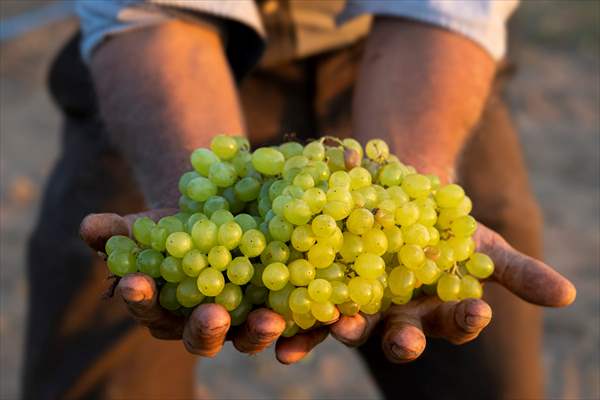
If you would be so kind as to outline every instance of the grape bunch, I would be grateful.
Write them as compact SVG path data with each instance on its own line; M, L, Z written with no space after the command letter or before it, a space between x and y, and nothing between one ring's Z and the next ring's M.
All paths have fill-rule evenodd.
M133 240L124 236L112 236L106 244L107 264L113 275L120 276L139 271L153 277L160 288L159 302L163 308L185 315L200 303L218 303L230 312L232 325L242 324L253 307L266 306L284 316L287 322L284 336L292 336L300 329L308 329L318 322L329 322L339 314L353 315L359 312L371 314L386 310L391 304L404 304L417 296L436 295L443 301L482 297L481 280L490 276L494 268L492 260L485 254L476 252L473 237L478 224L470 214L472 203L458 184L441 185L438 176L420 174L390 153L386 143L380 139L369 140L364 149L356 140L325 137L305 145L295 142L286 142L277 147L261 147L252 152L246 138L220 135L213 138L209 149L201 147L192 153L190 159L193 170L184 173L179 180L179 212L156 222L147 217L137 218L132 227Z

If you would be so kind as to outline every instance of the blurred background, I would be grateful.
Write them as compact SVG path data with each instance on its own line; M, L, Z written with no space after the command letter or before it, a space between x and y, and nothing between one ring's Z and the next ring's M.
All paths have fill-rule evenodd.
M568 309L545 311L544 360L547 398L600 398L600 201L600 1L524 1L511 22L510 50L519 68L508 93L515 120L520 132L532 182L545 216L545 252L547 261L575 282L579 292L575 304ZM70 11L72 2L62 1L0 0L0 399L18 399L27 295L24 258L26 241L37 215L43 186L60 149L60 117L46 92L46 75L50 61L62 44L78 27ZM356 354L329 339L319 350L300 365L285 367L276 363L271 350L254 357L241 356L228 345L218 358L202 362L198 369L203 378L198 384L198 392L212 398L333 398L381 398Z

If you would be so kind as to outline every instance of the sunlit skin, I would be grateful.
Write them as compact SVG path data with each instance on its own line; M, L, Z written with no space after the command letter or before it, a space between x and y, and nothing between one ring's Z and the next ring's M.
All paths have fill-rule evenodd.
M173 214L177 201L177 180L186 168L189 152L198 147L206 147L214 133L245 133L243 118L217 27L210 24L168 23L121 35L105 43L94 55L91 66L101 108L111 139L130 161L151 211L122 217L114 214L91 214L81 224L81 236L94 250L101 251L110 235L129 235L134 218L145 215L156 221L162 216ZM444 182L452 179L452 170L469 132L479 118L494 72L494 63L484 51L462 36L440 29L399 19L378 19L369 38L354 100L354 126L357 138L363 143L373 137L382 137L401 159L427 173L437 173ZM402 306L393 305L385 314L342 316L309 331L290 338L279 338L285 327L284 319L271 310L259 309L251 312L245 324L231 330L229 313L219 304L200 304L187 320L173 315L158 306L156 287L152 278L136 272L121 279L117 289L133 317L148 328L153 336L162 339L182 340L187 350L200 356L214 357L229 338L240 352L257 353L276 341L276 358L286 364L297 362L331 333L337 340L355 347L366 341L378 323L383 323L382 348L390 361L398 363L412 361L424 351L427 336L440 337L458 344L474 339L491 320L493 310L482 300L442 303L436 298L419 299ZM475 236L479 251L489 254L497 267L492 278L521 298L540 306L559 307L569 305L575 299L575 289L571 283L547 265L515 250L497 234L480 224Z

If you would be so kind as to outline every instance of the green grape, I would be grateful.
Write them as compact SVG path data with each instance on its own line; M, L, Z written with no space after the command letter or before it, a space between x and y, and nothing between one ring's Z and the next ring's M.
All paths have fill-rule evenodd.
M261 186L260 182L256 179L252 177L244 177L237 182L234 187L234 191L236 196L242 201L247 202L254 200L258 198Z
M220 210L229 210L229 204L226 199L220 196L211 196L204 204L203 208L203 212L209 219L215 211Z
M387 144L383 140L379 139L373 139L368 141L365 148L365 152L368 158L375 161L382 161L387 159L389 155L389 148Z
M291 223L295 225L303 225L307 224L312 216L312 213L307 203L302 200L298 199L294 199L286 204L284 207L284 215L287 220Z
M419 218L419 209L417 205L413 202L409 202L400 207L396 209L395 216L395 221L397 225L406 226L412 225L412 224L416 223Z
M369 171L364 168L360 167L356 167L350 170L348 174L350 179L350 189L355 190L371 185L372 179L371 175L370 175Z
M189 213L183 212L180 211L172 216L175 217L182 223L182 231L186 232L185 231L185 227L187 223L188 219L190 215Z
M296 170L301 170L306 167L309 163L309 159L306 157L302 155L297 155L286 160L285 164L284 165L284 173L285 171Z
M317 243L309 250L307 254L307 258L310 263L317 268L323 268L327 267L333 263L335 256L335 251L333 247L323 244Z
M466 266L467 269L470 274L480 279L485 279L492 275L494 268L494 264L490 257L482 253L476 252L471 255L469 260L467 261Z
M372 291L372 287L369 280L365 278L361 277L355 277L349 280L348 285L349 296L351 300L361 306L367 304L371 301L373 293Z
M409 198L407 194L403 191L401 187L397 186L393 186L386 189L386 190L391 200L395 203L397 208L400 207L409 202Z
M211 267L202 269L198 276L197 281L197 285L200 292L206 296L213 297L218 295L224 289L225 281L222 273L216 269Z
M268 265L264 270L262 276L262 280L265 286L271 290L275 291L280 290L288 283L289 277L289 271L285 264L281 262L275 262Z
M140 243L147 246L151 244L151 236L150 236L152 228L156 226L155 222L151 219L147 217L140 217L142 218L137 218L133 224L132 229L133 237Z
M411 244L406 244L401 247L398 253L398 261L406 267L413 270L418 268L422 265L425 260L425 254L422 248L417 245Z
M262 198L258 200L258 207L259 215L263 217L265 217L267 213L271 210L271 202L266 198Z
M107 263L109 269L111 273L117 276L121 277L131 273L135 273L137 270L136 260L135 257L131 251L120 248L117 248L112 251L108 258Z
M361 307L361 310L364 314L371 315L375 314L380 311L381 307L381 302L382 301L378 300L377 301L373 301Z
M344 265L339 263L334 262L330 266L316 270L316 278L324 279L332 283L334 281L344 281L344 276L346 269Z
M436 190L440 187L441 183L440 179L438 176L431 174L427 174L426 177L430 180L432 189L435 190Z
M222 191L221 195L227 202L229 206L229 211L233 214L237 214L241 212L246 207L246 203L238 198L235 192L233 187L227 187Z
M349 263L354 261L356 257L364 251L364 247L363 240L359 236L349 232L343 232L343 243L341 248L339 251L343 261Z
M413 291L411 289L411 291L405 294L397 296L394 296L391 300L392 303L398 305L402 305L406 304L412 299L413 295Z
M459 298L462 299L473 298L478 299L482 297L482 288L480 283L477 279L470 275L466 275L461 278L460 283Z
M429 206L425 206L423 207L419 207L419 217L417 223L430 227L434 226L437 221L437 214L434 208Z
M168 236L168 231L164 228L156 226L156 227L152 228L151 233L151 247L158 251L165 251L165 246L166 240Z
M298 259L302 259L304 258L304 254L301 252L300 252L292 247L293 248L289 248L290 254L288 258L288 262L290 262L294 261Z
M345 171L336 171L331 174L329 180L329 187L332 188L339 187L344 189L349 190L351 186L351 178L349 174Z
M333 248L335 252L339 251L342 247L344 238L341 230L337 228L332 235L328 237L321 237L317 238L317 243L329 246Z
M254 151L252 155L252 164L257 171L265 175L269 175L270 176L280 174L283 170L285 162L285 158L283 154L277 150L272 148L264 147Z
M307 260L303 259L298 259L289 263L288 267L289 273L289 280L293 285L298 286L307 286L315 277L315 268Z
M245 299L243 299L237 308L229 312L231 320L231 326L238 326L242 324L246 321L248 315L252 309L252 304Z
M260 256L261 261L265 264L269 264L275 262L285 263L289 258L290 252L288 246L284 243L280 241L272 241L267 244L265 249Z
M463 261L469 258L473 253L475 249L475 244L472 238L468 237L454 237L448 240L448 244L451 246L454 251L454 257L456 261Z
M209 220L205 219L197 222L193 225L191 232L191 236L195 246L204 253L206 253L213 247L217 244L218 228L216 224Z
M347 301L337 306L339 310L343 315L348 316L353 316L357 314L360 310L360 305L352 301Z
M437 283L437 294L440 299L445 302L458 300L461 286L461 282L460 278L455 275L447 273L443 273L439 279Z
M396 267L391 270L388 276L388 286L394 295L402 295L411 292L414 288L416 281L414 272L410 270L403 267Z
M221 161L215 163L210 166L209 171L208 177L215 185L219 187L224 188L231 186L235 183L238 177L237 172L234 166L230 163Z
M442 272L438 267L434 261L429 259L426 259L422 266L415 271L416 278L421 282L425 284L432 284L436 282L440 276Z
M436 226L444 230L450 228L453 221L463 216L460 210L453 208L448 208L440 210L436 224Z
M294 229L291 235L291 243L293 247L297 250L301 252L305 252L309 250L316 242L316 238L312 230L311 225L301 225ZM278 239L278 240L286 241L282 239ZM270 234L275 237L272 233Z
M326 162L322 161L314 161L312 166L314 169L314 174L315 172L314 178L316 182L326 183L328 181L330 174L329 168Z
M268 304L273 310L281 315L287 315L291 313L289 306L289 297L294 288L291 284L286 284L282 289L269 292L268 299Z
M344 202L340 201L332 201L325 204L322 210L324 214L331 216L334 220L338 221L343 219L347 217L351 211L351 206Z
M167 238L165 246L168 253L174 257L178 258L182 258L188 251L192 249L193 245L192 238L188 233L184 232L175 232L170 234Z
M238 143L236 139L230 136L222 135L216 135L212 140L210 146L212 151L216 155L222 160L227 160L231 159L235 156L239 149Z
M471 199L467 196L465 195L458 205L455 207L458 212L462 215L468 215L472 210L472 204Z
M223 224L219 227L218 232L218 243L223 246L230 250L235 249L239 244L243 235L242 229L235 221L231 221Z
M310 313L300 314L294 313L292 314L294 322L301 328L305 330L309 329L310 328L315 324L316 320L314 316Z
M236 170L238 176L245 176L248 174L249 170L248 166L251 166L251 154L247 151L239 151L230 161Z
M110 237L106 243L105 247L105 251L107 255L111 255L115 250L121 250L129 252L137 247L135 242L128 237L121 235L116 235Z
M159 297L159 302L162 307L168 310L174 311L181 307L177 299L177 290L178 284L174 283L166 283L161 287Z
M374 228L367 231L367 232L362 235L362 239L364 246L364 251L380 256L384 254L387 250L388 246L387 237L383 231L379 229Z
M299 187L304 190L307 190L315 186L314 178L310 174L306 173L298 173L293 179L293 185Z
M286 321L286 325L284 330L281 335L283 337L292 337L298 333L300 328L296 324L293 320L294 319L290 319L286 318L285 323Z
M347 204L351 209L353 205L353 201L351 193L347 188L339 187L331 187L327 192L327 202L339 201L346 204Z
M284 155L285 159L289 159L295 156L298 156L302 154L303 150L304 147L299 143L295 142L288 142L281 144L279 147L279 151Z
M332 289L330 300L332 303L338 305L346 302L350 299L348 286L344 283L340 281L333 281L329 283L331 283Z
M354 189L351 193L352 199L356 208L362 208L366 207L366 200L362 193Z
M304 148L302 154L309 159L315 161L320 161L324 159L325 155L325 148L321 142L314 141L307 144Z
M383 231L387 238L388 242L388 246L387 251L390 253L394 253L398 252L404 243L403 237L401 229L394 225L394 226L384 228Z
M160 266L164 258L164 257L160 252L153 249L146 249L141 251L138 255L136 259L136 264L137 270L141 272L154 278L157 278L161 276L160 270Z
M293 229L294 231L294 226L283 218L276 215L269 221L268 225L270 236L274 239L280 241L285 242L289 241L292 235Z
M311 213L314 214L319 213L323 208L327 201L326 195L324 191L318 188L308 188L302 195L301 200L305 202L308 206Z
M186 231L191 234L194 224L199 221L208 219L203 213L199 212L190 215L185 225Z
M262 286L257 286L253 284L249 284L245 289L244 298L248 300L251 304L256 305L260 305L265 303L268 297L269 291L266 287Z
M210 180L204 177L200 176L189 181L187 186L186 191L187 196L193 200L198 202L202 202L206 201L210 197L216 195L218 189L216 185Z
M240 305L242 301L243 295L241 288L237 285L233 283L226 283L221 291L215 298L215 303L223 306L226 310L231 311L235 309Z
M196 249L192 249L186 253L181 262L182 272L183 270L184 274L190 277L197 277L202 269L208 266L208 261L205 255L201 251Z
M359 208L352 211L348 217L346 221L346 228L352 233L357 235L361 235L365 233L370 230L373 226L374 222L374 217L372 213L368 210L364 208Z
M402 236L405 243L409 244L413 244L421 247L425 247L429 243L430 239L429 231L426 226L417 223L402 228Z
M250 230L256 229L258 225L257 224L256 220L251 216L248 214L242 213L240 214L239 214L234 217L234 221L241 227L244 233Z
M168 282L177 283L181 281L185 278L185 274L183 272L180 260L177 258L170 256L166 256L160 266L161 276Z
M403 180L403 176L404 170L397 164L392 163L386 165L379 170L378 178L378 182L383 186L390 187L399 186Z
M364 197L365 203L364 207L370 209L375 208L378 202L377 193L373 186L369 186L358 189L358 192Z
M374 254L368 253L364 253L359 255L356 259L354 263L354 270L362 277L370 279L374 279L382 275L385 271L385 264L382 258Z
M177 286L176 293L176 298L179 304L185 307L193 307L199 304L203 301L205 297L199 290L197 286L196 279L186 278L180 282Z
M384 228L395 227L395 212L384 208L378 208L375 217L375 222L379 225Z
M190 156L190 160L193 167L196 171L206 177L209 175L209 170L210 166L220 161L219 159L211 150L203 148L199 148L194 151Z
M325 158L327 161L327 165L331 172L341 171L345 169L345 158L343 149L338 147L327 147L325 154Z
M441 241L435 246L436 252L436 257L432 259L435 261L439 268L443 270L447 270L453 266L456 261L453 249L447 241Z
M215 223L218 227L220 227L226 223L232 222L234 221L234 217L232 213L227 210L221 209L213 212L210 218L211 221Z
M253 264L254 269L254 273L250 281L252 285L259 287L264 287L264 285L262 281L262 273L263 273L266 266L267 265L259 264L255 264L257 263Z
M435 195L435 199L439 207L446 208L453 208L458 206L465 196L465 192L459 185L455 184L448 184L438 189Z
M330 298L331 294L332 288L331 284L327 280L318 278L310 282L308 286L308 293L311 299L317 302L325 302Z
M202 210L203 204L195 201L184 195L183 195L179 197L178 203L179 209L187 213L196 213Z
M227 276L230 281L238 285L243 285L249 282L254 274L254 268L250 262L247 257L235 257L229 264L227 268Z
M268 190L269 194L269 198L272 202L277 197L281 195L283 191L289 184L287 181L283 180L275 180L271 185Z
M266 248L266 239L262 232L255 229L250 229L243 234L239 245L240 250L245 256L250 258L259 256Z
M310 312L311 306L311 300L308 293L307 289L303 287L299 287L294 289L291 293L289 297L289 301L288 305L292 312L300 314L304 314Z
M188 171L181 175L181 176L178 182L178 188L181 194L187 196L187 186L190 181L195 178L200 176L197 172L193 171Z
M239 151L248 152L250 148L250 143L248 139L246 137L237 135L232 137L237 141Z
M281 217L285 216L284 215L284 211L286 204L287 204L294 199L291 196L286 194L283 194L278 196L273 200L272 205L272 209L275 214Z
M477 228L477 223L475 219L471 216L467 215L468 216L463 216L454 220L451 224L451 232L457 236L464 237L468 237L472 236L475 232Z
M422 198L426 197L430 194L431 190L431 182L426 176L418 174L409 174L404 177L401 186L404 191L412 198Z
M321 322L328 322L334 320L338 314L335 306L329 300L324 302L315 302L311 303L310 310L315 319Z
M427 227L430 237L430 239L428 243L428 246L434 246L438 244L440 239L440 234L438 230L434 227L433 226L429 226Z
M268 227L268 222L264 221L259 224L259 229L263 235L264 235L267 242L270 242L271 240L271 239Z
M312 230L316 237L325 237L329 236L333 234L337 228L336 222L331 216L324 214L320 215L317 215L313 220L311 224Z
M225 271L230 262L231 262L232 258L231 254L227 247L220 245L211 248L208 254L208 262L210 266L219 271Z

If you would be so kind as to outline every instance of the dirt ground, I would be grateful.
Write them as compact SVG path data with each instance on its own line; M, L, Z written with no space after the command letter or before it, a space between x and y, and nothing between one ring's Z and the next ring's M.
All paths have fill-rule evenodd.
M599 45L600 3L593 1L545 1L525 2L512 22L511 50L518 67L518 72L509 88L508 94L531 174L531 180L542 207L545 218L546 259L575 282L578 289L578 299L571 308L545 311L544 360L547 398L600 398L600 181L600 50ZM49 62L59 46L76 28L75 20L65 20L0 44L0 380L0 399L18 399L27 294L24 258L25 243L35 221L44 183L60 151L60 118L45 90L45 78ZM204 378L198 385L198 392L214 398L334 398L381 398L355 353L329 339L317 353L299 365L288 367L278 366L270 352L253 358L241 356L228 346L218 358L200 363L199 372ZM2 0L0 4L0 18L6 18L38 4Z

